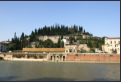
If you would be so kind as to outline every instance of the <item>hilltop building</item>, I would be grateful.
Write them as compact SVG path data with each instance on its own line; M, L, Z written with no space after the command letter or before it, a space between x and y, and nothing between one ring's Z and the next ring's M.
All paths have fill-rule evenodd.
M91 36L91 39L93 35L91 34L82 34L82 38L85 39L86 38L90 38Z
M99 37L96 36L92 38L98 38L96 39L101 40L101 37Z

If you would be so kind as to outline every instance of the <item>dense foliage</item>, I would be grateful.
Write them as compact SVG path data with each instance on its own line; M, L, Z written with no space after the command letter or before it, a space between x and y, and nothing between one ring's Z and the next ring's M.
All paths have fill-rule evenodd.
M84 39L80 37L79 39L78 37L79 43L80 44L88 44L86 45L90 48L99 48L99 50L102 50L102 44L104 44L104 39L106 37L103 37L103 39L99 40L101 39L93 38L88 38Z
M16 37L16 32L13 39L12 37L11 43L8 47L8 50L22 50L20 49L27 47L27 48L31 48L33 47L29 44L32 42L37 42L38 40L39 44L39 45L34 46L37 48L62 48L64 47L64 43L65 42L61 41L63 37L63 35L70 35L71 33L72 37L71 35L69 38L70 43L77 42L78 39L80 44L84 44L84 43L88 45L88 47L93 48L99 48L101 51L102 46L101 48L101 45L104 44L104 38L106 37L101 38L103 39L101 40L90 38L83 39L82 36L83 35L77 35L80 36L80 37L76 39L74 38L72 34L78 34L76 33L81 34L81 33L85 34L89 34L89 32L86 32L84 28L84 32L83 33L83 28L79 26L80 27L78 27L74 25L73 28L73 29L68 27L68 26L63 25L59 26L57 23L54 27L54 25L50 27L48 27L44 26L43 28L35 29L35 31L32 31L30 35L28 36L23 33L21 34L20 38L18 37ZM36 37L41 35L45 35L49 36L54 35L58 35L61 37L59 38L57 43L53 43L53 41L49 39L48 39L44 41L36 39L38 38ZM30 37L30 38L28 41L27 38Z

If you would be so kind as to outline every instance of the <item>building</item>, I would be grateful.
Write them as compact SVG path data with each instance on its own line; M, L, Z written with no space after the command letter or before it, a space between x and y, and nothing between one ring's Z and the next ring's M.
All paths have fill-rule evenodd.
M88 44L79 44L77 50L80 51L90 51L90 48L86 45Z
M118 38L105 38L105 43L106 44L102 45L102 50L105 52L112 53L117 52L117 54L120 54L120 37L116 37Z
M82 37L83 39L92 37L92 34L82 34Z
M4 41L0 42L0 52L7 52L7 45L8 47L11 43L11 41Z
M79 51L90 51L90 48L87 47L87 44L78 44L75 43L71 44L65 44L65 53L77 53Z
M99 37L96 36L92 38L98 38L96 39L101 40L101 37Z
M77 44L65 44L65 53L73 53L71 52L76 53L77 53Z
M5 43L0 42L0 52L7 52L7 44Z
M64 46L65 48L65 44L69 44L70 41L67 39L62 39L63 40L60 40L64 42Z

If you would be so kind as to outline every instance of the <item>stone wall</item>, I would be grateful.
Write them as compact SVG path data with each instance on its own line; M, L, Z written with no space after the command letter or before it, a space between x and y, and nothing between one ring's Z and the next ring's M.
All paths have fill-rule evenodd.
M66 61L72 61L70 60L75 61L75 60L84 61L120 61L120 55L116 55L102 54L78 54L78 56L77 56L74 54L68 54L66 58Z

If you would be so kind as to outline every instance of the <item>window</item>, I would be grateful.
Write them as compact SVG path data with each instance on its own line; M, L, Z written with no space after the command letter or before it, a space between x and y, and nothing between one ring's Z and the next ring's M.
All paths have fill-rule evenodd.
M120 43L120 41L117 42Z
M116 41L113 42L116 43Z
M112 40L111 43L112 45Z
M115 46L116 48L116 45Z

